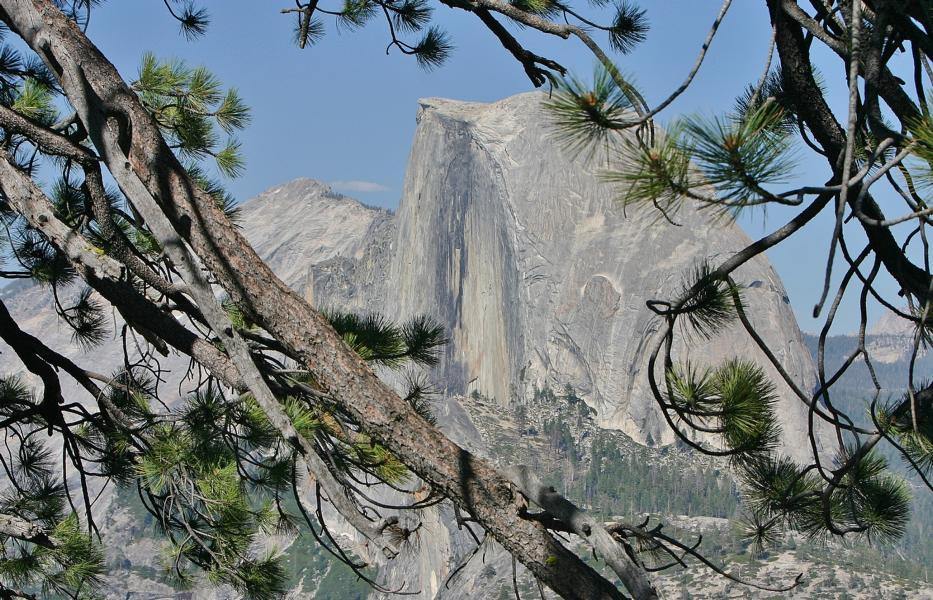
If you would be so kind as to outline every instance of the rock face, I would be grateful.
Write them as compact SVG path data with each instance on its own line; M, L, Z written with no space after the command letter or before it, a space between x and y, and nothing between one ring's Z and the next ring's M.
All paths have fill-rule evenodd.
M598 165L568 156L548 135L539 94L531 92L491 104L473 104L437 99L422 100L397 224L397 246L390 273L389 315L432 314L448 327L452 339L438 376L449 394L467 394L475 390L502 403L529 395L534 387L571 385L597 412L602 426L620 429L641 442L670 443L674 438L646 387L647 338L659 326L644 301L673 297L697 262L707 259L714 263L750 242L738 226L687 206L675 216L677 227L663 220L652 210L622 210L616 191L598 179ZM815 379L811 359L804 346L782 284L764 257L757 257L737 273L737 282L745 284L749 318L796 382L807 390ZM692 346L676 348L679 359L698 364L716 364L729 357L751 357L764 364L764 356L753 348L745 332L735 327L707 342L695 335ZM806 429L806 412L782 385L780 411L787 441L785 451L797 457Z
M284 281L294 288L302 291L313 305L320 307L338 306L346 310L371 310L384 305L387 283L384 276L395 237L395 222L393 214L385 210L368 207L351 198L335 193L325 184L309 179L298 179L289 183L272 188L244 205L241 212L243 223L248 223L245 233L250 243Z
M908 361L913 353L916 330L914 323L901 317L890 309L885 309L881 316L869 330L866 347L873 359L885 364L893 364L899 361ZM920 344L917 349L917 354L919 358L925 357L930 353L927 344ZM902 307L902 311L909 314L910 310L906 307Z
M676 215L676 227L649 210L623 210L612 187L598 180L598 165L568 156L548 137L539 94L531 92L488 105L436 99L422 100L399 214L365 206L313 180L301 179L273 188L243 206L242 218L249 240L281 277L319 307L335 306L358 311L380 310L396 318L425 313L438 318L452 337L434 377L448 395L467 395L475 390L504 404L529 395L535 387L571 385L596 411L603 427L620 429L639 441L665 445L674 439L650 396L645 375L648 337L659 326L644 301L674 297L693 267L702 260L716 261L750 242L738 226L687 206ZM811 388L815 374L781 282L764 257L757 257L737 273L751 320L792 378L804 389ZM68 347L68 329L54 320L44 291L29 289L4 294L26 329L60 347ZM693 335L691 346L675 348L677 358L705 366L736 355L766 362L737 325L710 340ZM789 454L804 445L806 413L769 367L782 393L780 409ZM110 346L100 362L116 368L122 352ZM5 352L0 365L8 372L16 360Z

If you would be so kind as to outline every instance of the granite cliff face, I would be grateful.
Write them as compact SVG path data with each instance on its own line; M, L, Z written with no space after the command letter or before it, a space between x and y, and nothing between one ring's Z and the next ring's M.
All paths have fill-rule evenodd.
M646 340L658 325L644 301L674 296L695 264L704 259L716 261L750 242L739 227L688 207L676 214L676 227L649 211L622 210L611 187L599 181L596 165L569 158L547 135L538 94L532 92L487 105L436 99L422 100L402 198L397 215L363 205L307 178L273 188L241 207L248 239L279 275L319 307L335 306L358 311L379 310L398 319L417 314L434 315L447 329L452 340L433 376L449 397L476 391L503 404L529 396L535 388L572 386L596 412L601 426L621 430L638 441L662 444L674 441L646 388ZM812 362L802 340L782 284L764 257L758 257L738 272L750 319L801 388L809 389L815 380ZM60 349L70 347L68 330L52 313L47 293L37 288L5 292L10 309L29 330ZM766 361L737 326L708 341L695 335L690 346L675 349L679 358L697 364L715 364L734 355ZM802 447L806 416L801 404L781 383L780 409L788 453ZM118 366L123 352L113 344L96 351L97 370ZM0 359L4 371L20 367L8 351Z
M449 394L467 394L475 390L502 403L530 395L534 387L572 385L598 415L601 426L620 429L640 442L669 443L674 439L649 394L646 377L646 340L658 325L644 301L671 298L699 260L717 261L750 242L738 226L688 207L676 214L677 227L659 218L655 211L622 209L616 191L598 179L598 164L568 157L547 133L540 94L531 92L491 104L473 104L437 99L422 100L397 225L397 242L390 273L389 315L434 314L448 327L452 340L437 376ZM737 281L744 284L750 319L796 381L807 390L816 377L781 282L764 257L758 257L737 273ZM766 362L741 330L734 328L707 342L697 337L691 347L677 347L678 358L697 364L716 364L728 357L749 357ZM801 404L781 385L780 409L788 453L797 456L805 434L806 413Z
M867 348L874 360L887 364L893 364L899 361L909 361L914 349L914 337L916 333L916 328L913 323L901 317L891 310L885 309L881 316L869 330L867 340ZM929 357L929 349L927 344L920 344L917 349L917 358ZM903 306L902 311L909 314L909 309Z
M338 306L345 310L371 311L384 305L387 281L384 276L395 237L396 228L394 215L388 211L365 206L354 199L333 192L326 184L310 179L298 179L286 184L272 188L245 204L242 209L242 221L249 224L245 232L250 243L284 281L294 288L303 291L310 302L317 307Z

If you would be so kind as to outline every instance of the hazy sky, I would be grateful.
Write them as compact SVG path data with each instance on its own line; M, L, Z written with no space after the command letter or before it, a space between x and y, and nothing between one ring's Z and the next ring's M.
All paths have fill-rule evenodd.
M476 101L491 101L532 89L520 66L474 16L437 5L436 21L450 33L456 48L446 65L425 73L412 58L393 51L386 55L387 33L378 21L359 31L340 31L329 21L327 38L303 51L291 42L294 15L279 14L282 8L293 6L289 1L224 0L203 3L212 15L207 36L188 42L158 0L111 0L94 11L88 33L129 81L135 78L142 53L152 51L161 58L177 58L209 67L227 85L237 87L254 112L250 127L240 135L247 162L245 175L227 184L237 197L245 200L272 186L303 175L332 183L335 188L367 203L396 208L400 196L419 97L437 96ZM763 1L741 0L733 3L695 84L665 112L663 122L685 113L717 114L729 108L743 88L760 77L771 31ZM647 42L630 55L617 57L620 68L636 82L652 106L668 95L685 77L719 8L719 0L665 0L645 3L652 28ZM819 294L831 223L825 220L770 254L787 288L803 330L814 330L818 325L808 315ZM580 43L544 36L528 30L514 31L530 50L556 59L577 74L591 73L594 59ZM777 208L766 213L752 211L741 222L752 237L779 226L790 214ZM826 170L818 160L801 155L801 175L809 174L808 183L822 183ZM854 328L854 313L841 317L840 333ZM838 79L838 65L826 58L829 80ZM845 106L844 89L832 89L832 101Z

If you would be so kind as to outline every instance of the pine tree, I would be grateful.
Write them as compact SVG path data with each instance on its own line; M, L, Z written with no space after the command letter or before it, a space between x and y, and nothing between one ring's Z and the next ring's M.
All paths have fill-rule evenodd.
M236 90L228 90L206 69L146 56L135 82L127 84L82 32L97 0L0 0L0 20L31 49L23 54L7 44L0 51L0 185L10 278L32 279L46 287L76 343L92 349L106 334L105 301L119 311L144 350L116 374L95 374L24 332L0 303L0 337L42 383L41 397L11 379L3 379L2 430L13 445L2 463L12 488L0 504L0 592L6 597L93 595L103 568L90 496L98 480L134 486L172 544L166 566L183 582L201 572L253 599L281 596L284 578L279 555L254 551L260 532L301 529L367 578L364 566L335 543L317 506L325 499L376 549L391 559L418 528L406 526L397 513L448 499L543 582L564 598L621 598L623 591L555 539L554 531L575 534L618 576L627 592L638 599L658 597L646 571L696 558L731 579L696 549L648 523L600 523L522 469L499 470L451 442L435 427L426 405L427 384L415 375L400 394L374 376L371 365L395 368L432 363L444 333L425 318L397 325L379 316L318 312L285 286L254 253L234 224L236 203L208 173L236 176L244 167L235 134L250 117ZM559 1L440 0L443 5L475 15L515 59L535 86L553 85L552 126L572 151L609 152L609 183L622 184L625 204L649 207L671 221L686 202L705 205L725 218L772 203L800 208L799 214L776 232L718 264L702 264L687 275L679 297L649 302L662 326L650 343L649 384L672 429L696 451L727 456L744 479L750 541L765 545L785 526L812 536L859 535L882 542L902 535L910 503L904 482L888 472L875 447L893 444L927 485L933 460L933 387L909 372L906 395L886 405L872 402L873 429L858 427L831 403L833 375L820 368L820 389L813 393L784 381L839 438L831 459L815 450L812 465L797 465L774 454L781 424L774 413L775 383L741 357L707 371L672 361L671 346L678 333L708 338L737 323L760 343L745 313L736 268L787 238L824 210L836 215L828 266L838 250L847 269L836 297L860 286L863 328L868 295L898 310L872 286L882 268L898 283L910 307L898 313L916 326L914 349L930 342L931 269L913 264L909 243L924 246L929 212L922 185L930 179L933 137L922 79L930 47L927 10L921 4L872 1L814 2L811 14L794 2L768 0L777 56L728 113L716 119L685 118L661 130L654 119L692 82L705 54L682 87L652 109L593 36L601 35L612 52L624 54L648 35L646 12L630 1L609 7L606 26ZM450 38L432 23L431 7L423 0L348 0L335 8L312 0L283 10L295 18L295 43L311 47L326 31L323 14L352 29L382 19L392 48L433 69L454 50ZM592 51L599 65L591 85L572 78L558 62L528 50L505 24L579 41ZM204 376L180 406L168 410L159 402L157 354L188 355ZM822 44L843 61L852 101L844 124L830 111L812 62L814 44ZM822 185L782 190L795 166L793 151L800 138L826 159L828 180ZM186 37L204 35L209 15L193 3L165 0ZM366 498L373 485L393 487L412 497L410 504L378 509ZM886 219L870 187L888 184L905 204L905 215ZM34 441L41 432L59 439L67 470L52 473L48 451ZM60 374L74 378L88 394L89 406L62 397ZM900 80L886 61L909 46L915 71ZM853 254L845 241L850 227L862 228L866 249ZM60 177L47 191L36 183L41 166L54 168ZM901 242L890 231L901 221L917 228ZM719 436L717 448L695 442L696 431ZM726 0L709 35L711 41L732 2ZM871 360L863 341L849 360ZM831 302L821 345L834 319L836 304ZM566 432L554 426L555 443L567 447ZM311 500L299 492L303 482L314 482ZM119 189L107 189L105 172Z
M54 593L90 594L100 569L92 497L100 480L134 487L172 545L164 563L182 585L200 573L251 598L281 596L285 579L280 555L255 552L259 533L300 528L378 588L359 562L336 543L318 506L327 501L375 550L391 560L418 528L397 516L448 498L562 595L619 598L622 592L517 509L513 481L449 441L434 425L425 400L429 386L416 375L401 394L373 376L370 365L392 368L431 363L444 333L425 318L396 325L381 317L317 312L284 285L253 252L232 220L237 216L233 199L208 172L234 177L244 168L235 134L249 121L249 112L235 90L227 90L206 68L145 56L136 79L128 85L82 33L97 2L56 0L0 4L0 20L30 48L24 53L5 44L0 63L0 121L4 142L0 174L10 278L30 278L48 288L62 321L74 331L75 342L90 350L112 333L140 345L116 374L97 374L21 330L4 306L0 335L42 385L41 396L5 406L4 433L14 438L12 453L32 460L16 441L47 432L62 444L64 493L70 509L41 524L75 551L24 577L0 578L5 596L52 592L47 580L64 577ZM445 34L431 25L423 2L348 2L337 12L342 26L358 27L379 14L386 15L393 47L432 68L451 50ZM166 408L160 396L158 355L171 352L189 356L198 375L196 386L180 406ZM652 586L620 544L605 545L627 585L642 597L655 597ZM542 58L523 52L488 10L475 11L531 74L543 78ZM164 3L186 36L197 37L207 29L206 11L172 0ZM297 43L307 45L320 34L316 5L298 6ZM398 506L373 505L368 489L388 485L411 499ZM89 407L62 397L60 375L74 378L88 394ZM119 312L128 326L120 332L108 332L107 303ZM60 174L48 191L37 184L40 166ZM74 529L77 522L87 543L79 549L58 526ZM282 501L294 499L298 514L291 514ZM398 36L421 35L411 43ZM107 188L108 174L118 187Z

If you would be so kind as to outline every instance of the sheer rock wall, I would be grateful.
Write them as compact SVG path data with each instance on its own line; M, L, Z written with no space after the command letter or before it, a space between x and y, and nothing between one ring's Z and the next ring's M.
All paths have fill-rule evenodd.
M437 377L449 394L467 394L476 390L503 403L529 395L535 386L563 387L568 382L598 413L602 426L620 429L640 442L671 443L674 439L650 395L645 374L648 338L659 322L645 306L646 299L672 299L697 263L707 258L713 264L751 242L737 225L687 205L673 217L677 226L661 219L656 211L620 206L617 189L599 180L602 161L571 157L548 135L538 93L528 93L491 104L475 104L436 99L422 100L397 223L397 249L391 262L389 315L432 314L448 327L453 342L447 349ZM814 370L780 280L764 257L758 257L737 272L737 281L744 286L749 318L798 384L808 391L815 381ZM677 358L699 365L714 365L730 357L750 357L764 364L765 360L738 324L708 341L694 334L691 345L676 347ZM787 441L785 451L800 458L805 450L806 410L769 366L768 371L781 392L780 411Z

